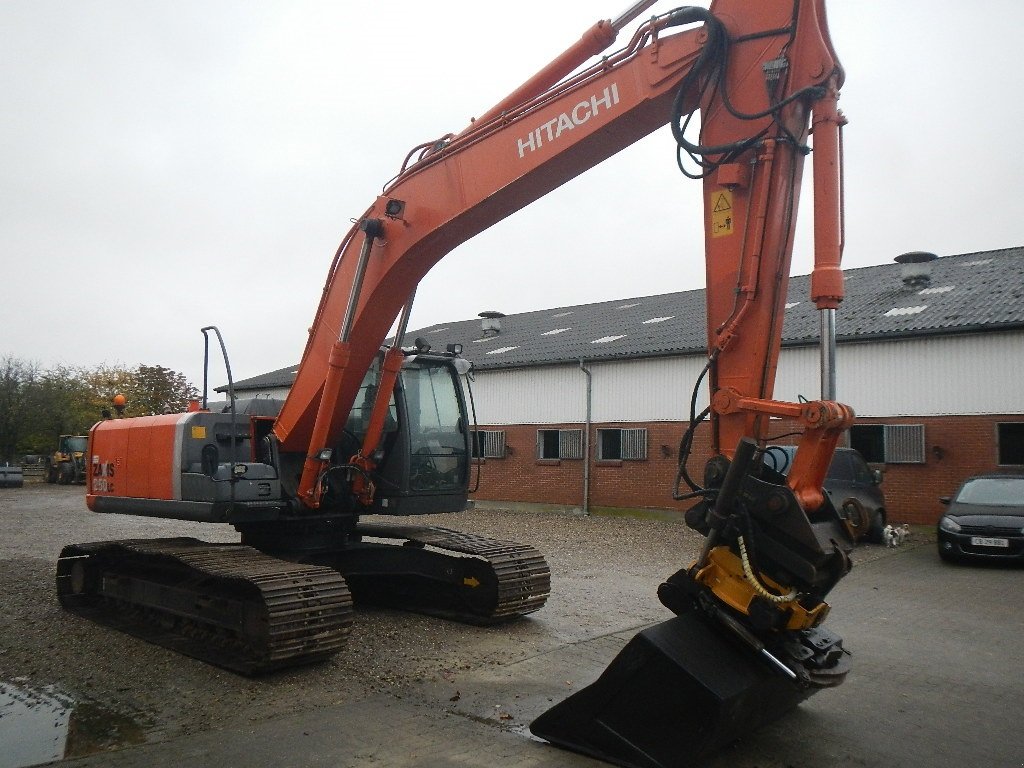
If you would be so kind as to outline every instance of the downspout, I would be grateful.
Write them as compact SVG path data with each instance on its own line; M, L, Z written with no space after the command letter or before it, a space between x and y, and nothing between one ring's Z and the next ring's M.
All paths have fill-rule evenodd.
M583 511L584 516L589 516L590 456L590 438L592 414L592 372L584 366L584 358L579 358L579 367L586 377L586 391L585 424L583 443Z

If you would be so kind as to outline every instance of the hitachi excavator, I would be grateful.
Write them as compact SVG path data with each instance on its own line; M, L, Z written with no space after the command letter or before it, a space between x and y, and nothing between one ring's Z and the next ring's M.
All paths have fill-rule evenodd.
M654 3L643 0L615 19L598 22L564 53L460 132L423 143L409 152L395 177L345 236L333 260L293 387L284 401L236 402L229 379L229 406L214 413L203 402L184 414L103 420L90 432L87 504L92 511L230 524L241 533L239 544L210 544L191 539L109 541L65 546L58 563L57 591L63 606L220 665L249 674L322 659L342 647L355 598L484 624L527 614L544 606L551 578L543 556L528 545L486 539L432 526L367 524L364 515L413 515L466 509L471 429L459 376L470 368L455 345L439 352L404 339L416 286L430 268L454 247L662 126L670 126L680 170L704 183L709 361L694 390L673 496L706 542L697 560L666 579L657 593L675 617L636 635L600 679L534 720L532 732L554 744L627 766L686 765L787 711L819 688L838 685L850 669L841 639L825 628L826 595L849 570L854 524L821 490L832 453L854 412L830 398L794 404L773 399L800 183L812 133L816 260L810 286L828 338L842 294L841 114L836 103L843 75L828 34L823 0L715 0L709 9L683 7L642 21L624 47L606 53L622 30ZM772 461L770 420L779 416L803 425L802 437L787 475ZM693 433L709 423L714 455L697 481L686 468ZM711 404L698 413L699 388L706 377ZM661 199L651 215L674 215Z

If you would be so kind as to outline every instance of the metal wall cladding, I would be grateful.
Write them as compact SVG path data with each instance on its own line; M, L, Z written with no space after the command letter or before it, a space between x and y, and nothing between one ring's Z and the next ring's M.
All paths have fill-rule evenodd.
M860 417L1024 414L1024 331L1004 332L839 345L837 353L837 399L852 406Z
M599 423L622 422L677 421L688 418L691 389L704 364L704 360L697 357L676 357L593 363L584 363L592 375L592 421ZM479 424L550 424L581 423L586 420L586 399L587 377L577 365L483 371L477 372L473 388ZM697 410L707 405L707 389L703 386Z
M837 397L864 417L1011 414L1024 413L1024 331L840 344L837 351ZM700 356L640 359L585 364L592 374L592 421L596 423L670 421L688 420L692 388L706 361ZM479 424L563 424L585 422L587 378L577 364L477 372L473 387ZM774 398L792 402L820 397L819 351L817 347L785 348L780 355ZM708 403L706 381L697 397L698 412Z
M585 420L586 378L577 366L545 366L533 368L477 371L471 387L475 405L477 422L482 425L579 423Z

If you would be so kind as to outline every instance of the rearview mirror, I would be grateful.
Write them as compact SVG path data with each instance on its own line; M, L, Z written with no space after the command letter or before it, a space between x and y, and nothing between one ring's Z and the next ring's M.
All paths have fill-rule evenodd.
M949 505L951 501L951 497L947 496L944 496L939 498L939 502L943 505Z

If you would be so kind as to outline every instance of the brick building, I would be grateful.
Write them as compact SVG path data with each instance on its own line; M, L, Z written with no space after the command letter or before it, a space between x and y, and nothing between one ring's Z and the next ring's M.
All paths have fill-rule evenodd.
M670 494L677 472L677 447L689 417L692 390L706 359L704 291L699 290L499 316L431 326L411 333L438 348L459 342L476 369L471 384L479 431L476 440L480 478L477 500L554 504L577 508L616 507L678 509ZM1024 247L944 257L925 265L884 265L846 271L846 298L838 312L838 399L852 406L859 416L847 440L882 472L890 522L933 523L940 515L939 496L951 494L966 475L1024 466ZM808 276L792 278L774 397L784 400L820 397L818 313L808 298ZM239 393L283 395L296 371L288 368L236 383ZM689 472L698 479L709 452L707 428L699 428ZM772 431L784 444L793 427L780 421ZM697 395L698 412L708 401L705 387Z

